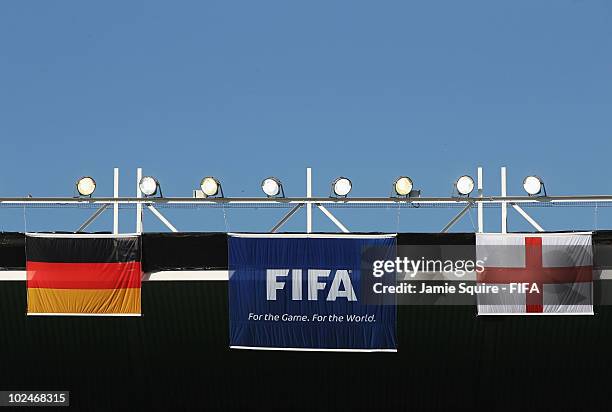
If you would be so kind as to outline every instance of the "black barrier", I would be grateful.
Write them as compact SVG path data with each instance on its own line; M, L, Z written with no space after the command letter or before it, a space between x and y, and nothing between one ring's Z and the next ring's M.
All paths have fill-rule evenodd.
M163 270L227 269L227 235L223 233L195 232L183 233L143 233L143 268L146 272ZM400 233L397 237L397 246L406 245L473 245L475 255L475 233ZM25 237L23 233L9 232L0 232L0 269L8 269L17 270L25 268ZM604 266L612 268L612 254L597 253L612 247L612 231L595 231L593 237L595 266Z
M227 237L226 233L146 233L142 235L143 253L143 271L148 272L166 270L222 270L228 267Z
M595 316L501 317L475 317L475 307L398 307L398 353L323 353L229 350L228 342L227 283L222 281L194 282L146 282L143 286L143 318L25 317L25 287L23 282L0 281L0 298L3 303L0 313L0 390L69 391L71 408L81 411L136 410L302 410L306 411L377 410L488 410L607 410L609 382L612 378L612 307L601 307Z
M0 232L0 270L16 270L25 269L25 236L23 233L9 232Z
M0 314L0 389L10 391L69 391L73 410L220 410L265 408L269 410L488 410L558 409L593 410L608 409L608 383L612 378L612 306L596 307L596 316L477 316L474 306L398 306L398 353L333 353L242 351L228 349L227 282L219 281L144 282L142 292L143 316L139 318L103 317L26 317L26 284L21 281L1 281L0 288L2 307ZM209 234L210 249L202 250L191 234L144 234L143 241L152 236L148 256L150 268L176 268L183 255L175 255L163 245L178 237L194 255L189 261L192 268L221 267L226 256L224 234ZM453 239L460 244L473 242L473 234L431 234L426 243L422 234L400 234L398 244L451 244ZM19 259L23 259L23 234L4 234L0 256L12 256L10 267L19 268ZM609 231L594 234L594 244L612 241Z

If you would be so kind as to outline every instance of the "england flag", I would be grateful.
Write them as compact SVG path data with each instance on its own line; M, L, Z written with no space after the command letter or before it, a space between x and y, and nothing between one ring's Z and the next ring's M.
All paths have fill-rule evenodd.
M477 274L478 283L497 287L498 293L489 292L478 295L478 315L499 314L593 314L593 266L592 233L503 234L484 233L476 235L476 248L477 260L483 263L484 269Z

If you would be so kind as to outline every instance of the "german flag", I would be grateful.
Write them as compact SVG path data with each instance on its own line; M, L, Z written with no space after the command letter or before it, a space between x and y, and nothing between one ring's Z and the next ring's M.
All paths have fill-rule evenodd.
M139 316L141 312L141 280L142 276L140 239L139 235L75 234L46 234L30 233L26 235L27 315L108 315Z

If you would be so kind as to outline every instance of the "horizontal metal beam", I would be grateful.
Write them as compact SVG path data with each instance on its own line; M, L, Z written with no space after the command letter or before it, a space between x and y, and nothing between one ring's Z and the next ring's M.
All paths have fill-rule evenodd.
M588 201L593 202L612 202L612 195L576 195L574 196L552 196L542 197L520 196L510 196L504 197L498 196L476 197L472 198L440 197L400 198L394 197L364 197L344 198L322 197L266 198L262 197L208 198L175 197L155 198L120 197L116 198L110 197L88 198L60 197L0 197L0 204L41 204L45 203L56 204L113 204L117 202L121 204L175 204L179 203L186 204L213 204L236 203L266 203L291 204L312 202L326 204L363 203L410 204L437 203L457 204L478 203L500 203L505 202L528 203L555 203Z

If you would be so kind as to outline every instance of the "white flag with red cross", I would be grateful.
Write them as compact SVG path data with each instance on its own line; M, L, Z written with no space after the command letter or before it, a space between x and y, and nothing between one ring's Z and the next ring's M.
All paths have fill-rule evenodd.
M488 287L487 292L478 295L478 314L593 314L593 266L592 233L544 233L534 234L516 233L508 234L480 233L476 235L476 256L485 268L477 274L477 281L479 285L497 286L498 293L492 293Z

